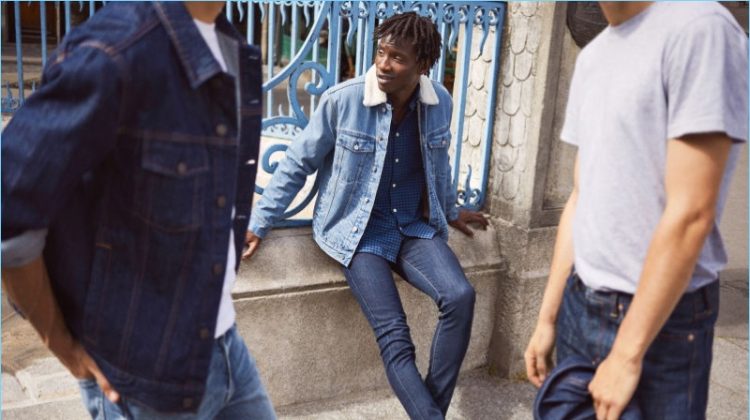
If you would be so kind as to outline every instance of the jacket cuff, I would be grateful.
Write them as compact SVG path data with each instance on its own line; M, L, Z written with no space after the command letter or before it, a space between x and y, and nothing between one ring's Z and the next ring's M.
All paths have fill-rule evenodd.
M248 226L248 231L250 231L257 236L262 239L267 235L271 228L267 226L263 223L255 216L251 216Z

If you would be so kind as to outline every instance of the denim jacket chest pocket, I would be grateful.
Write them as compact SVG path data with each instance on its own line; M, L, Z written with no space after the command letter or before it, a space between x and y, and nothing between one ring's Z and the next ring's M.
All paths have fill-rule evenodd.
M167 232L181 232L199 229L203 218L203 204L206 198L207 177L210 167L206 145L198 143L190 143L172 140L152 139L143 139L136 187L137 191L136 214L149 225Z
M450 143L450 132L445 129L427 137L427 146L429 153L429 158L432 164L433 173L437 176L443 176L447 173L449 166L449 162L448 147Z
M349 183L359 180L363 171L372 165L375 156L376 144L373 138L358 136L342 133L337 137L335 154L337 155L335 161L334 167L339 173L339 180Z

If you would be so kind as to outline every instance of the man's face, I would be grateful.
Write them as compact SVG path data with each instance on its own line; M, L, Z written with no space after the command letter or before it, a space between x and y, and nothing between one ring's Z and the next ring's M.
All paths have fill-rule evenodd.
M378 84L379 88L387 94L391 94L403 92L405 95L409 95L417 85L421 74L425 71L424 66L417 62L415 50L414 46L403 43L394 43L390 36L378 41L378 45L374 62L376 69Z

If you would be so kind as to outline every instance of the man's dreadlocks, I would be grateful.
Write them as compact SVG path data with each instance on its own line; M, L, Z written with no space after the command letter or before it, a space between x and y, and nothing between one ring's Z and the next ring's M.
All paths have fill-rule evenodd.
M427 64L427 68L431 67L439 59L441 52L441 38L436 27L430 18L421 16L414 12L405 12L407 13L397 14L389 18L377 27L375 31L375 35L377 39L383 39L390 36L390 41L397 43L413 44L417 57L417 62Z

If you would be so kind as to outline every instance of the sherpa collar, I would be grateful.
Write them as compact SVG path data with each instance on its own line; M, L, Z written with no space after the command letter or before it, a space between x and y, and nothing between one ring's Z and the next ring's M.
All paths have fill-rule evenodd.
M363 105L370 107L380 105L386 103L387 99L386 93L381 90L378 86L375 66L373 64L365 75L365 87ZM439 101L431 80L427 76L422 75L419 82L420 86L419 99L424 105L437 105Z

